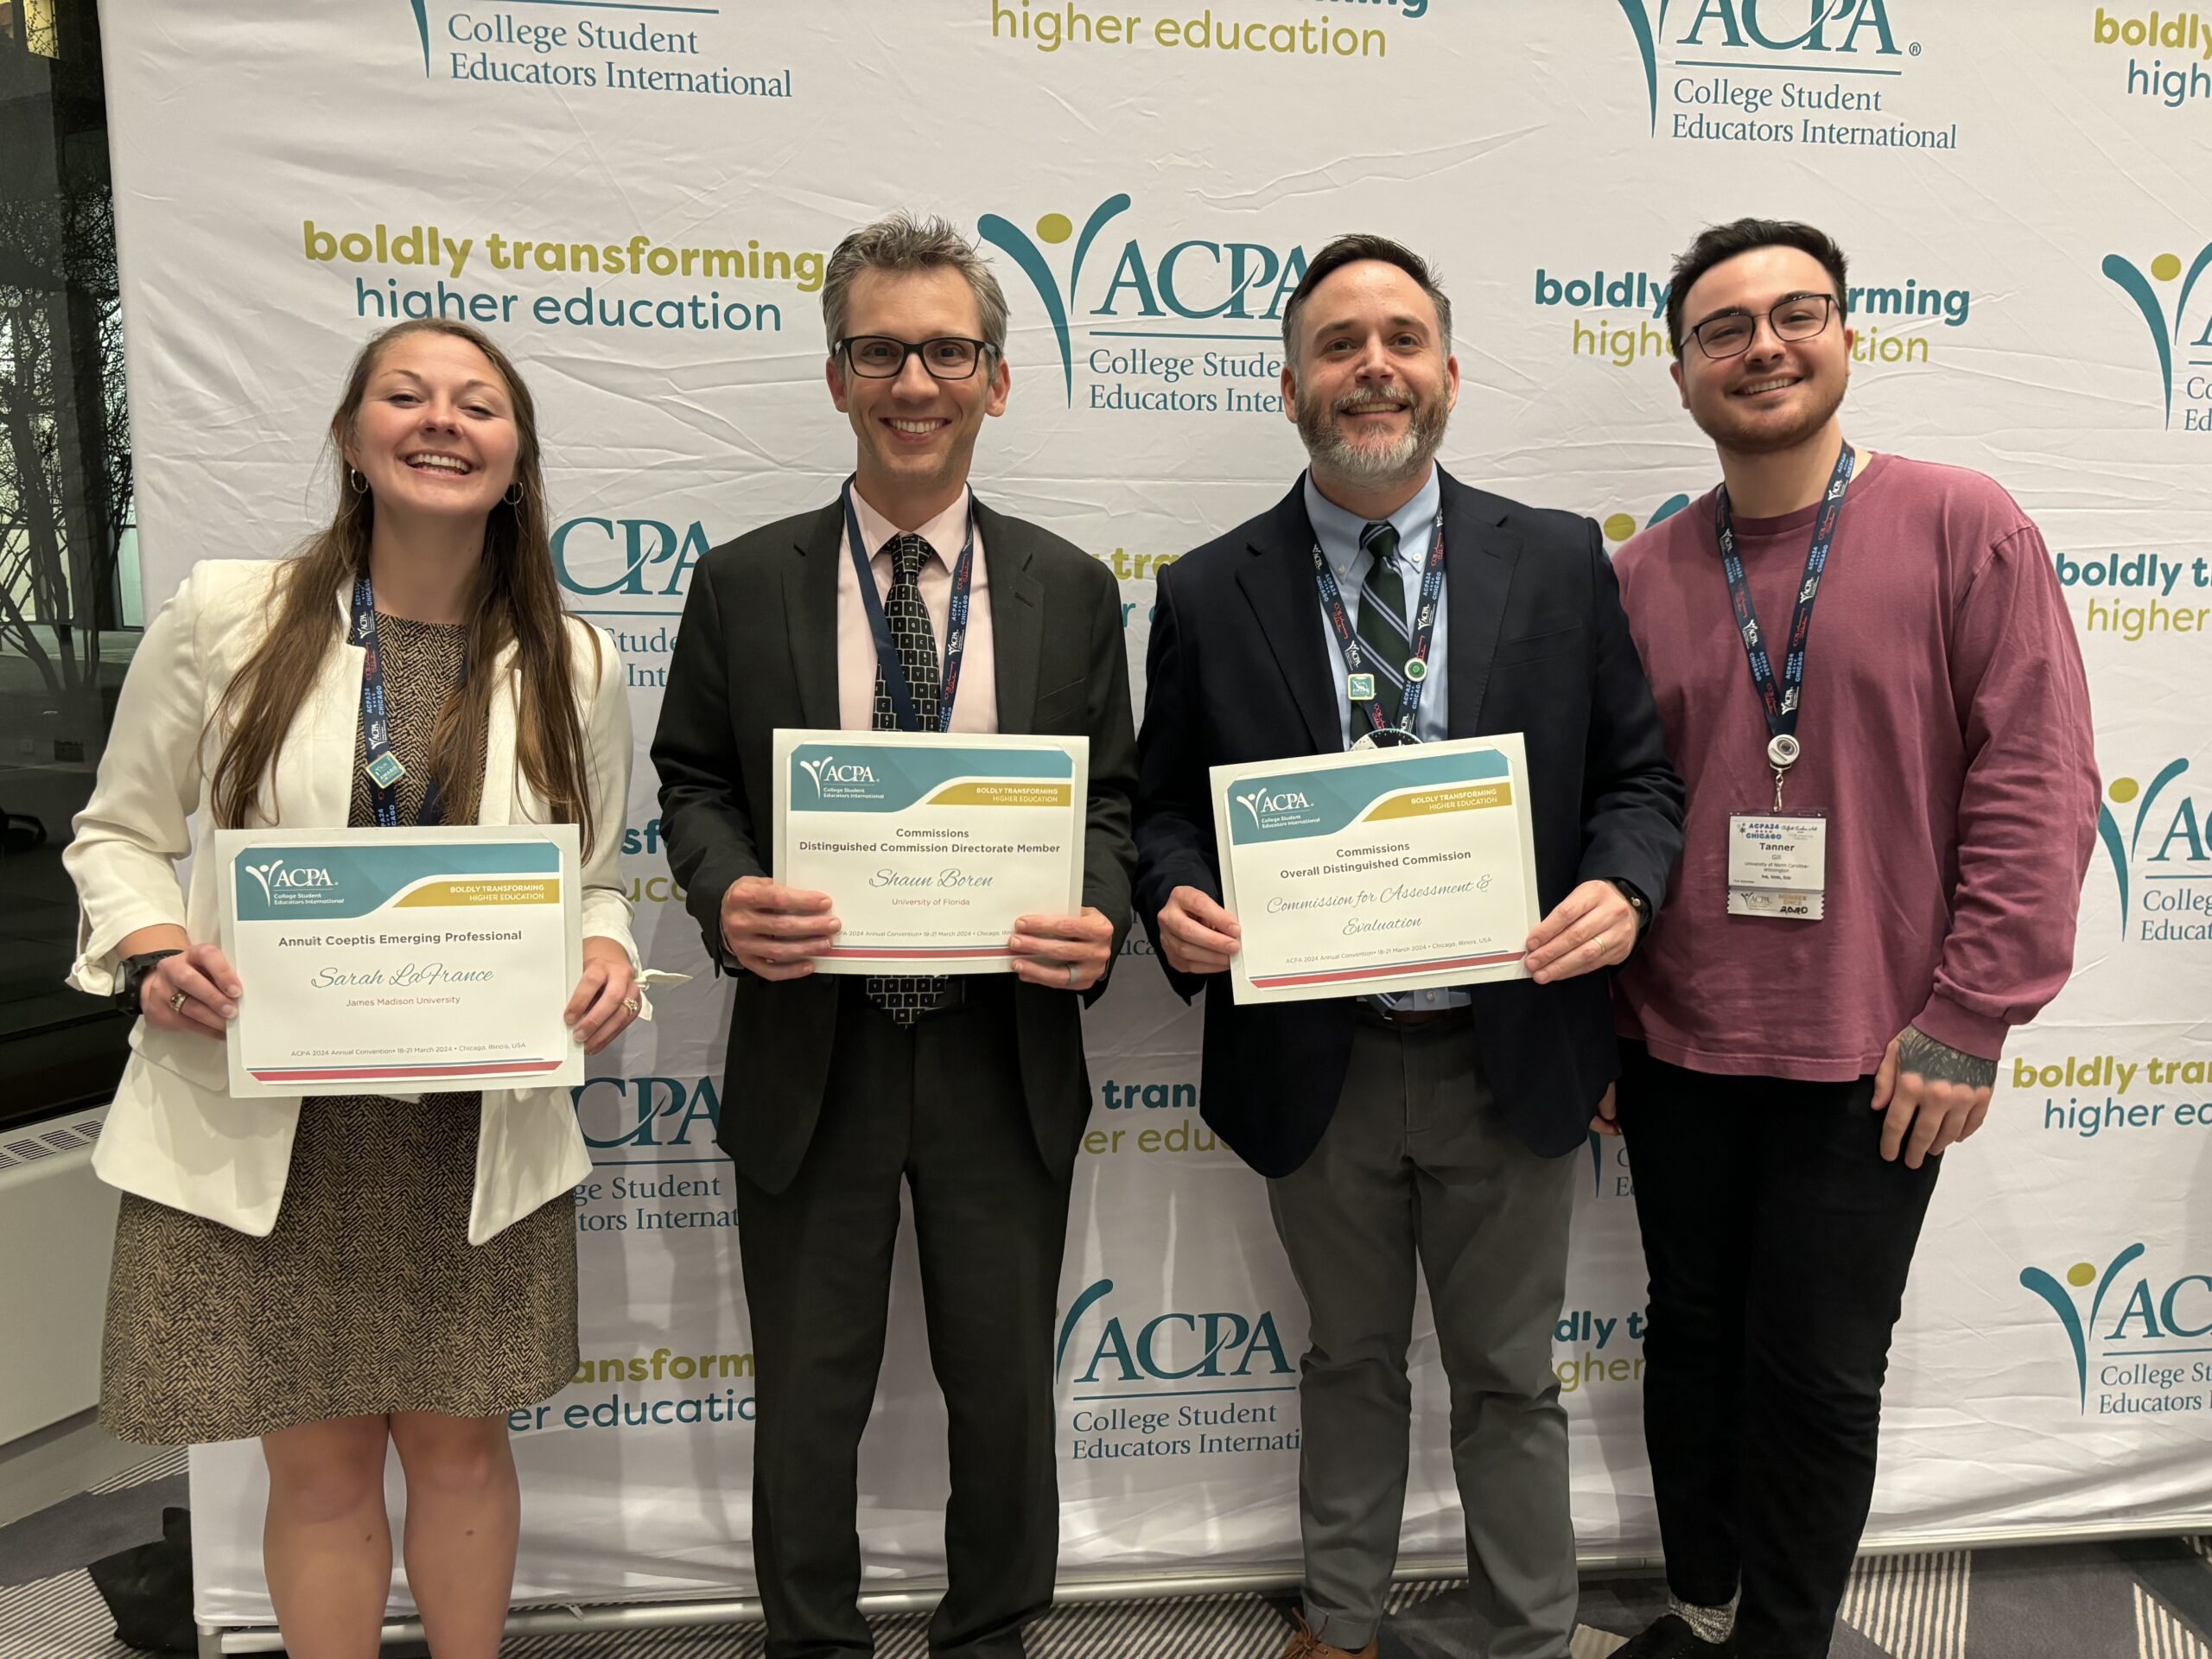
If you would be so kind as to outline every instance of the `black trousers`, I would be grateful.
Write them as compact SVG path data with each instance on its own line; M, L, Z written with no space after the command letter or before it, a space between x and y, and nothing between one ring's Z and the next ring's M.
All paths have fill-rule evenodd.
M1644 1398L1646 1434L1671 1592L1686 1602L1718 1606L1742 1592L1738 1628L1746 1659L1824 1659L1874 1486L1882 1384L1904 1283L1941 1160L1928 1159L1917 1172L1881 1159L1871 1077L1838 1084L1699 1073L1653 1059L1641 1044L1624 1043L1618 1101L1650 1283Z
M872 1652L872 1637L855 1605L862 1571L856 1526L858 1446L868 1419L882 1360L902 1180L912 1191L931 1360L948 1408L950 1486L944 1525L950 1586L928 1629L931 1653L969 1659L1018 1659L1022 1626L1050 1606L1059 1536L1050 1341L1068 1215L1070 1179L1051 1174L1039 1152L1018 1078L1010 981L971 980L972 1001L902 1028L863 996L857 976L842 987L836 1047L818 1126L793 1185L772 1195L737 1177L743 1276L753 1325L758 1407L753 1533L771 1659L822 1659Z

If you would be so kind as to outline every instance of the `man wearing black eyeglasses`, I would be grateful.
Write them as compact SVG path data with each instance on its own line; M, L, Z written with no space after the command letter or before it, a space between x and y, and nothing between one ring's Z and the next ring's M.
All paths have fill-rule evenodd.
M2003 1043L2065 983L2099 793L2083 665L2049 552L2037 528L1996 482L1969 471L1853 448L1839 416L1853 363L1846 257L1827 235L1804 224L1745 219L1706 230L1675 264L1668 306L1681 400L1717 448L1724 483L1630 543L1615 561L1624 604L1688 798L1684 850L1658 927L1615 982L1623 1073L1599 1127L1625 1135L1649 1278L1644 1418L1673 1607L1616 1659L1823 1659L1873 1491L1882 1381L1910 1265L1943 1154L1983 1124Z
M932 1656L1013 1659L1052 1593L1058 1526L1050 1344L1074 1161L1090 1103L1078 1008L1101 993L1130 918L1134 737L1117 585L1109 571L1067 542L977 501L968 478L979 430L1008 398L1006 301L987 265L950 226L899 214L846 237L824 272L828 390L857 439L856 468L838 500L713 549L695 570L652 749L671 864L715 963L736 978L718 1140L734 1160L758 1392L753 1537L771 1659L819 1659L872 1650L861 1614L856 1457L880 1372L902 1184L911 1191L931 1361L945 1398L951 1484L944 1529L949 1586L928 1630ZM910 715L924 731L1084 735L1090 756L1082 912L1018 922L1012 976L816 976L812 963L839 931L830 895L779 886L770 869L772 736L777 728L893 729ZM887 626L880 647L863 579Z

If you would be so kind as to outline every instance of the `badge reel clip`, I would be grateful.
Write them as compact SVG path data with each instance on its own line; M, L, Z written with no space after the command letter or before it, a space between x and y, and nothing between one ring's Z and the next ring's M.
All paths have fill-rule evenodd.
M1801 746L1793 734L1781 734L1771 738L1767 748L1767 757L1773 770L1774 784L1773 812L1778 816L1783 812L1784 780L1787 772L1796 763L1801 753Z

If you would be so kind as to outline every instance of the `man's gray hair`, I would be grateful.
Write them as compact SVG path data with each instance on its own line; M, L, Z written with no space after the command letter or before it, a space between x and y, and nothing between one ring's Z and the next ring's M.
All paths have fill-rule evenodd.
M846 334L851 284L862 271L870 270L899 273L941 268L955 269L965 278L977 302L982 338L995 356L1003 359L1009 311L999 283L975 247L949 222L936 217L919 218L901 209L848 234L835 248L826 267L822 292L823 315L830 349Z

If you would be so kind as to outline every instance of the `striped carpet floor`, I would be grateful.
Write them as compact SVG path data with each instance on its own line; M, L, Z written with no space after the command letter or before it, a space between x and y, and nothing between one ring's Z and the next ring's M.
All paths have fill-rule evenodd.
M2176 1539L1871 1558L1860 1563L1849 1586L1829 1659L2212 1659L2212 1539ZM1278 1659L1288 1635L1287 1600L1236 1593L1072 1605L1056 1609L1028 1632L1030 1659ZM131 1659L81 1567L16 1583L8 1547L0 1541L0 1659ZM758 1627L706 1626L654 1630L511 1637L503 1652L515 1659L762 1659ZM1463 1585L1435 1581L1399 1586L1382 1643L1382 1659L1478 1659ZM1651 1580L1605 1578L1586 1581L1572 1659L1605 1659L1663 1606L1663 1588ZM905 1615L876 1622L878 1659L925 1659L925 1618ZM183 1452L165 1453L85 1495L122 1494L183 1473ZM37 1530L39 1516L18 1527Z
M1277 1659L1289 1634L1285 1610L1255 1594L1167 1598L1057 1609L1029 1630L1030 1659L1133 1659L1150 1654L1171 1659ZM138 1659L137 1652L112 1638L112 1621L82 1571L0 1591L0 1652L9 1659ZM502 1649L507 1659L763 1659L763 1641L759 1627L702 1626L646 1632L600 1632L511 1637ZM875 1620L876 1659L926 1659L925 1618L917 1615ZM1448 1598L1457 1586L1438 1583L1402 1586L1391 1603L1395 1616L1427 1601ZM1626 1638L1586 1629L1579 1631L1571 1659L1604 1659ZM1398 1655L1427 1650L1400 1648L1385 1649ZM396 1655L422 1649L390 1649Z
M162 1451L147 1461L135 1465L108 1480L89 1489L87 1495L105 1495L151 1484L156 1481L186 1474L188 1467L188 1449L179 1447Z

